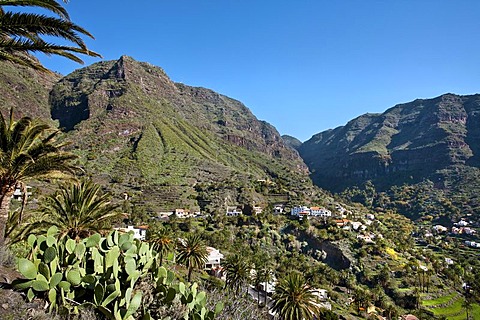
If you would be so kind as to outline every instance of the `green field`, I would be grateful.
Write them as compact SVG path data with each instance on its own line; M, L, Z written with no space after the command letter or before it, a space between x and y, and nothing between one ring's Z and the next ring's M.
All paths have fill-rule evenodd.
M429 310L433 312L435 316L443 316L450 320L466 320L466 314L465 310L462 305L464 300L461 296L455 293L453 293L448 295L436 298L436 299L422 301L422 305L426 307ZM470 319L480 319L480 304L474 304L471 312Z
M436 306L439 305L444 304L448 302L458 295L456 293L452 293L452 294L446 296L442 296L436 299L430 300L426 300L422 301L422 305L426 307Z

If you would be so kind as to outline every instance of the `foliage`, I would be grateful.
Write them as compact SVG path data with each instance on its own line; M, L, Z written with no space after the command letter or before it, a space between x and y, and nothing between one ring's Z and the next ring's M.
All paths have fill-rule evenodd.
M29 66L38 70L51 72L44 67L34 58L29 55L29 53L36 52L40 52L50 55L57 55L65 57L76 62L83 63L77 54L83 54L95 57L99 57L100 55L88 49L81 37L83 35L94 38L89 32L71 21L67 12L57 1L53 0L30 1L10 0L0 2L0 60L6 60L23 65ZM13 11L5 11L5 8L10 6L19 7L41 8L46 10L53 15L49 16L43 14ZM50 39L66 40L74 45L70 45L54 44L46 41L46 36Z
M277 284L274 295L272 297L273 302L272 311L275 312L279 319L287 320L302 319L314 319L314 316L319 313L318 299L315 293L315 289L309 285L303 276L296 272L291 272Z
M152 224L147 231L147 238L148 242L152 245L152 248L158 252L159 256L159 261L160 265L162 265L164 257L175 248L175 240L173 235L170 230L165 227L155 228Z
M185 265L188 270L188 281L191 282L191 276L193 269L203 268L207 260L208 254L204 243L199 234L188 234L186 239L181 239L178 241L177 248L178 252L177 261L181 264Z
M144 299L142 291L138 290L137 284L143 279L153 275L157 302L167 306L176 300L186 307L185 316L201 319L213 319L215 312L206 309L206 294L196 289L196 283L189 287L181 282L174 283L175 274L162 267L157 268L157 257L148 244L133 239L133 234L119 234L116 230L103 239L98 233L78 242L68 237L58 238L59 234L57 228L52 226L46 235L30 236L28 242L32 250L32 259L19 259L18 266L20 272L26 279L13 281L17 289L25 291L29 302L36 297L43 298L46 302L50 312L56 310L61 313L78 313L80 307L88 306L101 313L109 319L133 319L139 315L149 318L148 311L140 308ZM222 306L218 306L218 312Z
M75 168L70 161L76 157L71 153L62 150L66 144L57 141L59 131L53 129L48 125L39 123L28 117L24 117L15 122L13 116L13 109L10 109L10 116L8 122L0 112L0 234L0 238L3 239L6 221L9 213L10 197L13 193L17 185L24 186L24 183L30 179L65 177L66 174L72 174ZM21 222L21 216L17 219ZM23 186L24 191L24 195L27 195Z
M111 230L110 221L123 217L122 213L116 210L118 206L111 203L109 194L102 194L100 186L87 179L79 181L61 185L55 194L49 196L42 201L40 212L43 213L39 221L34 223L27 229L29 234L33 229L38 233L46 230L53 225L58 228L60 238L67 236L76 240L88 237L94 233L99 233Z
M247 258L238 254L234 254L229 256L224 260L223 265L225 271L226 281L225 286L232 290L238 294L239 290L243 287L249 282L250 278L251 265Z

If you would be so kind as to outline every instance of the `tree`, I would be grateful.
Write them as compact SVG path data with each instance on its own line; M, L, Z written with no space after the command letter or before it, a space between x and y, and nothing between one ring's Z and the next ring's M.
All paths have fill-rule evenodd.
M279 319L287 320L302 319L310 320L314 319L315 315L319 313L318 297L315 293L315 289L309 285L305 279L301 274L294 272L289 274L276 285L275 292L272 297L273 302L272 311L274 311Z
M46 198L43 202L41 208L42 216L40 221L32 224L29 230L42 231L46 231L52 224L58 228L60 238L68 235L71 239L80 239L85 238L94 233L100 233L111 230L110 221L123 217L121 212L116 211L117 205L112 205L109 194L102 194L99 186L88 180L84 180L61 185L58 191Z
M179 263L185 265L188 269L188 281L191 282L191 276L193 269L198 268L196 269L203 268L207 260L208 256L205 244L203 242L200 235L196 234L189 234L186 239L182 239L178 241L177 249L179 253L177 259Z
M164 227L159 228L161 229L153 230L152 232L150 228L147 232L147 241L151 243L153 247L159 254L159 262L160 266L162 265L164 256L173 250L175 242L170 230Z
M244 257L238 254L234 254L227 257L224 261L223 265L226 275L226 282L225 286L235 291L235 294L238 294L240 288L247 284L250 279L250 274L251 266L248 260Z
M388 320L396 319L398 316L398 312L394 305L392 304L388 304L385 308L385 313Z
M4 242L5 229L5 225L8 218L11 197L18 186L25 190L25 183L29 180L43 178L63 178L67 175L73 174L76 168L71 161L77 157L71 153L63 150L66 144L57 141L58 131L45 124L39 123L28 117L24 117L14 122L13 113L11 108L9 120L7 122L0 112L0 242Z
M57 55L62 56L79 63L84 63L77 55L82 54L95 57L100 57L100 55L88 49L81 36L93 37L87 30L73 23L64 7L55 0L4 0L0 2L0 60L4 60L31 67L38 70L47 71L37 60L30 56L30 53L39 52L49 55ZM52 15L48 16L43 14L34 13L5 11L4 7L10 7L8 6L19 7L40 8L48 11ZM47 42L44 38L46 37L65 40L73 45L63 45Z
M468 320L470 319L471 311L473 310L472 299L468 297L467 297L463 300L462 305L462 307L465 309L466 313L466 320Z
M362 308L366 310L366 308L368 305L369 300L368 296L368 292L359 287L355 290L353 297L354 300L357 306L357 311L360 315L360 312Z

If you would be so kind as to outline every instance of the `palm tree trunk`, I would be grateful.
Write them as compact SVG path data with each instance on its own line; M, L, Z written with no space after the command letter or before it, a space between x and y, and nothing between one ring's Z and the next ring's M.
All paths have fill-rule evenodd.
M0 244L4 244L3 243L5 239L5 233L6 225L8 218L11 200L11 198L14 192L14 188L8 187L7 187L5 191L1 193L0 198Z
M260 304L260 290L258 285L256 289L257 289L257 306L261 305Z
M192 281L191 280L191 276L193 269L194 268L190 267L188 269L188 282Z
M265 283L264 299L264 306L267 307L267 294L268 282ZM268 311L268 308L267 309Z

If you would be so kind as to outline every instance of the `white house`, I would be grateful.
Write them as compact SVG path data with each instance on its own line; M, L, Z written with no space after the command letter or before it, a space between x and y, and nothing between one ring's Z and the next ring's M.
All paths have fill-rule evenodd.
M357 221L353 221L352 223L351 221L352 228L356 231L362 230L362 231L366 230L366 226L362 224L363 223Z
M318 301L319 302L315 303L318 307L328 309L326 310L330 310L332 309L331 304L332 303L328 302L328 294L327 290L323 289L317 289L312 293L317 297Z
M280 204L275 204L273 208L273 212L274 214L278 214L283 213L284 209L284 205Z
M263 210L262 207L258 206L254 206L253 209L254 214L256 215L261 214Z
M207 246L206 249L208 254L207 261L205 265L205 269L210 270L216 269L220 267L221 263L221 259L225 257L224 256L218 249L211 247Z
M464 227L466 228L463 228L464 233L468 235L472 235L476 234L476 230L473 229L468 227Z
M437 232L437 233L441 233L449 231L448 230L447 228L441 225L435 225L433 228L433 230Z
M149 226L141 226L137 227L131 226L127 226L127 228L113 228L118 231L127 233L132 231L134 239L138 239L142 241L144 241L146 238L146 234L148 227Z
M361 239L362 240L367 244L371 244L376 243L373 240L371 235L357 235L357 239Z
M227 206L226 216L237 216L242 214L242 212L238 207L234 206Z
M169 211L171 212L158 212L157 215L157 219L165 221L168 221L173 214L173 212Z
M459 222L454 223L455 226L464 227L468 225L468 222L464 220L460 220Z
M332 215L331 211L326 209L327 208L315 207L311 207L310 210L310 215L318 217L322 217L326 218L327 217L331 217Z
M465 243L466 245L471 247L474 248L480 248L480 243L478 243L474 241L465 241Z
M292 216L296 216L300 217L309 216L311 212L310 208L309 208L306 206L296 206L291 209L291 214Z
M18 200L22 199L23 195L22 189L18 188L16 188L12 196L12 198ZM31 196L32 194L31 189L33 188L30 186L26 186L27 194L27 196Z

